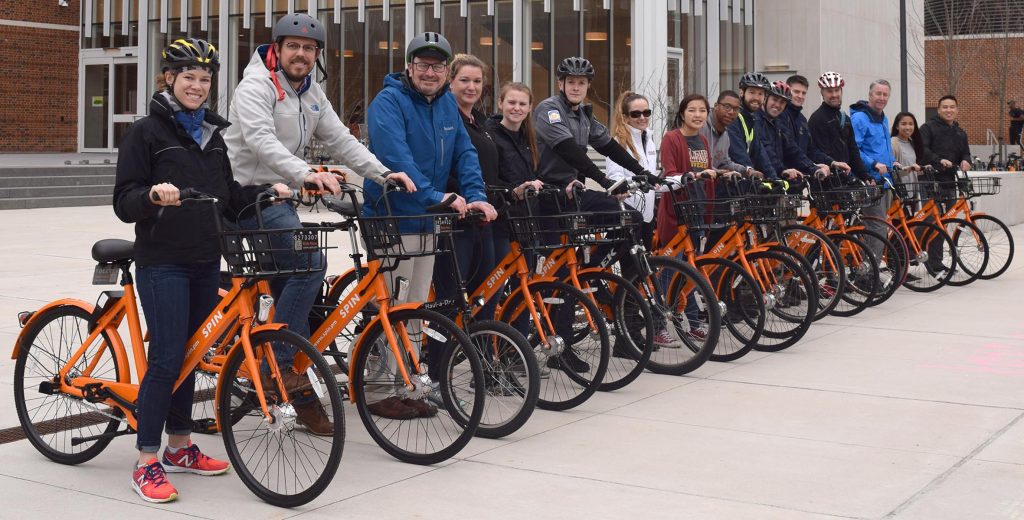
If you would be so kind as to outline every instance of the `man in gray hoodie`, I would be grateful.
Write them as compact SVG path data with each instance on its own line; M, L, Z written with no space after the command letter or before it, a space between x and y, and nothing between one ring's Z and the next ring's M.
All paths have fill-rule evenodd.
M325 46L326 32L320 22L302 12L283 16L272 30L273 44L260 46L254 54L234 92L229 111L230 126L224 136L235 179L244 186L283 182L296 191L309 182L336 195L341 187L334 175L326 172L312 172L303 157L305 149L312 137L323 143L331 156L364 178L380 184L390 181L403 184L410 192L416 189L405 173L391 172L351 134L335 112L327 97L311 75L317 56ZM291 244L284 243L284 234L271 234L274 249L281 250L273 254L278 268L309 272L270 280L275 303L275 321L287 324L289 329L305 337L310 337L308 317L322 284L327 261L324 255L288 254ZM295 207L289 204L270 205L262 211L263 229L289 229L302 227ZM328 418L317 402L307 406L295 405L299 420L313 433L327 435L334 434ZM275 354L282 369L282 377L289 391L310 385L306 376L290 370L295 353L280 349ZM255 229L258 225L254 218L239 222L244 229Z

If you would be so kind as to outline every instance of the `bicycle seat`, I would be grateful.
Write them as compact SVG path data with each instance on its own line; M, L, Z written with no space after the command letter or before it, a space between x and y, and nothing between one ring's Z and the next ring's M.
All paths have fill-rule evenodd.
M347 217L357 217L360 213L353 202L347 199L326 198L325 196L324 202L331 211Z
M132 260L134 256L134 242L120 239L105 239L97 242L93 245L91 254L94 260L103 263L115 263L128 260Z

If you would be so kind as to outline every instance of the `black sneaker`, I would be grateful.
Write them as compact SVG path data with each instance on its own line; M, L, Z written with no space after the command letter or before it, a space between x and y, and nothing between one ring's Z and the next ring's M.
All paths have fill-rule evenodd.
M579 357L572 348L566 348L561 355L549 358L547 363L549 367L557 369L567 369L577 373L585 373L589 372L591 368L589 364L581 359Z

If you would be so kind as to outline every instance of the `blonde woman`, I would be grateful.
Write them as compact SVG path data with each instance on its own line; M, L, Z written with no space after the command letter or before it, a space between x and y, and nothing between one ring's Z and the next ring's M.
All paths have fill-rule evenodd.
M635 92L627 91L620 95L615 105L616 109L613 113L611 128L612 136L646 171L654 172L657 168L657 150L654 137L649 130L652 114L647 98ZM645 194L635 194L626 199L627 203L642 214L644 223L642 235L648 248L654 231L655 197L653 191ZM609 159L606 162L607 177L613 181L633 178L635 173Z

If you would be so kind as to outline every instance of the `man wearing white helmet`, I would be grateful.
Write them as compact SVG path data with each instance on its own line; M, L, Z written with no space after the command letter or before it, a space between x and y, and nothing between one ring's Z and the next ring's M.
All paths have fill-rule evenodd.
M850 117L842 111L842 97L845 81L838 72L828 71L819 76L818 83L824 103L809 117L808 125L814 146L834 160L849 165L851 174L860 179L866 181L871 179L864 165L856 142Z

